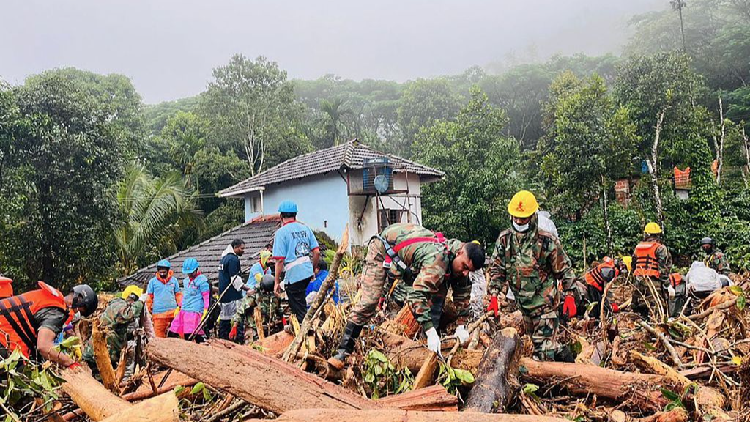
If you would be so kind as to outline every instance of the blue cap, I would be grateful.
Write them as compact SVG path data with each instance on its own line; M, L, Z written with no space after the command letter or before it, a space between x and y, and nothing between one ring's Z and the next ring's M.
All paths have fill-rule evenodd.
M296 203L292 201L287 200L282 202L281 202L278 209L278 212L283 213L297 213L297 205Z
M158 261L156 267L157 265L157 268L161 267L166 268L171 268L171 265L169 261L165 259L161 259L163 260Z
M198 261L194 258L187 258L183 263L182 269L182 273L185 274L191 274L197 270L199 265Z

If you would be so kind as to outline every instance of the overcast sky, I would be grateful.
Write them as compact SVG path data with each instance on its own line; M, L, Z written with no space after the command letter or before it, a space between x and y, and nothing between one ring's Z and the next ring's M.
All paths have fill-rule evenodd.
M146 103L152 103L194 95L203 91L214 67L226 63L233 53L242 53L250 57L264 55L280 64L292 78L314 79L330 72L351 79L371 78L403 81L416 78L459 73L471 66L506 61L509 56L545 58L554 53L572 54L580 52L598 54L617 50L627 38L627 19L633 14L668 7L668 0L635 0L615 1L585 0L258 0L4 0L0 8L3 18L0 27L0 78L14 84L22 83L26 76L54 67L72 66L101 73L120 73L130 77Z

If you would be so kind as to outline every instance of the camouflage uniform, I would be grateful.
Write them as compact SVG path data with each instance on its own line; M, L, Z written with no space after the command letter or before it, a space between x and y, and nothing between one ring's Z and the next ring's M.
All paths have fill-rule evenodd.
M106 339L110 357L113 366L116 366L119 361L122 348L126 345L128 334L133 334L129 329L134 321L142 316L144 303L138 300L131 302L116 296L109 303L99 318L99 323L101 328L106 330ZM93 370L96 365L91 341L89 341L86 346L82 358Z
M491 295L504 297L510 289L515 297L516 302L524 317L525 324L534 345L536 356L543 360L553 360L556 352L560 349L556 339L559 321L558 308L560 301L558 282L562 281L563 291L575 291L575 276L572 270L570 261L556 236L538 228L536 213L529 222L529 229L521 234L511 228L501 233L498 237L489 270L489 291Z
M706 266L715 270L718 274L725 275L729 275L730 269L725 254L715 247L711 253L704 253L702 261L706 264Z
M656 289L660 291L662 301L669 309L669 301L668 288L670 284L669 277L672 267L672 259L667 247L661 243L661 236L647 236L643 243L660 243L654 253L657 262L659 274L658 279L647 276L641 276L637 274L637 258L634 253L633 259L635 282L636 289L633 293L633 299L632 309L643 316L648 318L649 312L649 301L652 305L656 302L650 291L648 281L651 281ZM665 312L669 312L667 308Z
M275 327L280 327L282 314L281 301L273 292L266 292L259 289L249 292L239 303L236 313L231 320L231 324L234 325L249 327L256 329L254 314L255 307L259 305L265 326L271 334Z
M469 277L455 276L451 274L445 281L438 292L432 296L430 312L431 319L436 329L439 329L440 322L446 298L448 294L448 290L451 289L454 302L465 303L469 303L471 294L471 289L472 283ZM399 307L393 311L398 312L406 302L410 294L413 294L413 287L406 284L399 280L398 283L394 289L391 298ZM464 323L471 313L471 309L462 306L458 311L461 316Z
M410 288L404 300L410 307L417 321L426 331L433 327L430 310L432 296L448 290L443 278L450 273L453 261L462 244L457 240L449 240L445 243L421 242L412 244L398 251L398 256L411 270L413 281L402 275L394 264L388 270L384 265L386 254L384 244L377 238L372 238L369 244L361 282L361 296L349 315L349 321L359 326L367 324L374 314L381 297L386 294L387 279L401 278L404 284ZM409 223L400 223L389 226L381 233L381 237L394 246L409 239L425 237L434 238L434 233L418 225ZM471 285L467 277L464 282L458 281L452 283L454 302L459 313L459 324L464 324L470 314L469 304L471 289Z

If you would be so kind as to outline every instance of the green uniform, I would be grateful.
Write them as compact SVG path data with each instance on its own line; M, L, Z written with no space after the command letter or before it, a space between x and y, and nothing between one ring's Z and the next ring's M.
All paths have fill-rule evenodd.
M705 263L707 267L714 269L718 274L724 275L728 275L730 271L729 265L726 258L725 254L715 247L711 253L704 253L703 257L701 260Z
M109 302L99 319L100 327L106 331L106 339L110 357L113 366L116 366L119 360L122 349L127 343L129 325L142 316L144 305L142 301L129 301L125 300L120 297L116 297ZM93 346L90 340L85 349L82 357L93 370L96 364L93 353Z
M649 304L653 305L656 302L652 295L648 281L654 283L654 286L661 296L661 301L669 308L669 301L668 288L670 284L669 276L672 268L672 259L667 247L661 243L661 236L648 236L644 241L640 243L635 252L633 258L635 268L633 273L635 277L635 290L633 294L633 310L645 317L649 317ZM648 244L654 244L658 244L653 253L652 262L655 260L655 267L658 272L658 276L652 275L646 275L650 269L654 268L654 264L645 264L645 271L639 267L638 247ZM677 306L672 306L673 311ZM668 308L664 311L670 312Z
M385 246L378 238L372 238L369 244L362 277L360 298L349 316L349 321L359 326L366 325L375 313L380 299L386 294L387 279L401 279L406 286L410 286L404 300L409 305L416 320L426 331L433 327L430 310L432 296L447 291L446 275L449 279L453 260L462 246L459 240L448 240L444 242L417 242L404 247L397 252L399 258L410 269L411 277L400 273L395 263L388 268L384 265L386 255ZM436 238L435 233L418 225L409 223L398 223L388 227L379 235L393 247L409 239L422 238ZM471 283L467 281L463 283L456 282L452 284L454 301L459 314L459 324L465 324L470 314L469 302L471 290Z
M559 322L558 309L560 298L558 283L562 282L563 291L575 291L575 276L572 270L570 261L557 238L549 232L538 229L536 213L529 222L529 229L523 233L518 233L513 228L502 232L497 239L489 272L489 291L491 295L505 296L510 288L515 298L516 302L524 317L525 323L535 348L535 355L544 360L553 360L555 354L560 348L556 340L557 330Z
M254 317L254 310L256 306L260 306L261 312L265 327L272 331L274 327L280 326L282 315L282 311L280 298L275 295L274 292L266 292L259 288L254 291L249 292L239 303L237 310L231 321L232 325L242 325L257 329Z

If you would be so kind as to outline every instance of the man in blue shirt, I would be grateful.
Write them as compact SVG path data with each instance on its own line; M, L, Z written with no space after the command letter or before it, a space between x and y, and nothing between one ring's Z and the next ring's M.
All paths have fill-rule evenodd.
M275 261L275 286L274 290L277 295L281 295L281 274L285 271L284 283L291 310L301 324L306 312L305 292L310 281L314 279L313 267L317 267L319 258L319 245L311 229L296 220L297 210L297 204L291 201L284 201L279 205L282 221L282 226L275 234L272 254Z

